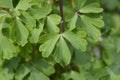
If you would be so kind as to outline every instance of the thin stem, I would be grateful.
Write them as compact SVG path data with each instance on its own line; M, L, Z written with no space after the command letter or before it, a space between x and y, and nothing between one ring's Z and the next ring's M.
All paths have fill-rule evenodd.
M62 18L60 26L60 33L63 33L64 31L64 21L63 8L63 1L61 0L59 0L59 4L60 14L61 18Z

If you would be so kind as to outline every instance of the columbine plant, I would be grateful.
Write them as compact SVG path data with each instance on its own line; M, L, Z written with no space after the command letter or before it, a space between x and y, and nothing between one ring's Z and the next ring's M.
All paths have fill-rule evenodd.
M0 0L0 79L3 80L50 80L50 78L54 80L59 80L52 77L52 74L56 74L57 76L57 72L55 72L56 68L53 66L57 65L61 66L64 70L66 66L68 66L72 64L74 56L77 53L78 54L82 52L85 52L87 48L86 49L87 44L91 42L92 43L91 41L97 41L98 39L101 35L100 30L104 25L101 14L100 14L103 10L100 6L98 2L93 0ZM72 72L75 74L77 73ZM64 79L59 79L62 80Z

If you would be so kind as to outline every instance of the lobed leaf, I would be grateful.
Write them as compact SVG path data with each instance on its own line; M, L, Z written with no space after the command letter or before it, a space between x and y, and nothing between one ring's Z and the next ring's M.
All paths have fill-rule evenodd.
M99 7L101 6L97 3L92 3L87 5L86 5L82 7L81 7L79 11L82 13L99 13L103 11L103 9Z
M28 31L21 21L20 20L18 17L15 21L15 25L14 25L16 36L16 40L19 45L23 46L28 42L27 38L28 39L29 32Z
M40 35L43 30L44 24L45 23L40 23L38 28L33 29L31 33L30 40L31 43L37 43L39 40Z
M4 36L0 33L0 54L2 54L2 58L5 59L12 59L10 58L14 57L15 51L16 53L16 48L11 41Z
M69 30L72 30L76 28L76 24L78 16L75 14L72 18L70 22L68 24Z
M41 72L35 69L31 71L30 76L28 79L29 80L50 80L48 77Z
M21 15L20 18L25 25L28 30L31 31L32 31L35 26L36 28L36 20L28 13L24 11L21 11Z
M29 69L26 65L23 64L19 66L16 71L15 75L15 79L19 80L23 80L24 77L28 74L29 74L30 70Z
M33 65L33 67L37 69L39 71L43 73L48 76L53 75L51 74L55 73L54 65L50 63L49 62L49 61L42 58L38 58L34 61L33 62L34 67ZM41 65L42 65L42 66L41 67Z
M0 68L0 79L3 80L13 80L14 74L14 72L8 68Z
M30 8L30 10L29 10L31 15L36 19L40 19L46 17L52 10L52 6L46 2L47 3L40 4L38 5L34 8Z
M96 18L92 17L90 19L90 17L86 15L82 15L81 18L82 23L83 21L83 25L82 25L84 30L85 30L89 37L92 37L96 42L101 35L100 30L97 28L95 27L102 27L104 25L103 21L100 20L102 19L97 19L96 21Z
M57 34L57 35L43 43L41 46L40 44L39 51L43 52L42 53L43 58L44 57L48 57L53 51L57 42L59 38L59 34Z
M70 31L67 31L63 33L63 35L72 45L74 47L79 50L84 51L86 50L86 46L87 44L86 40L77 36L77 35Z
M29 0L20 0L15 9L24 10L26 10L31 7L31 4Z
M71 54L66 42L65 41L63 37L60 37L60 39L57 44L54 55L54 57L56 61L57 62L61 64L62 66L66 66L66 65L70 64L71 58Z
M74 0L74 6L78 9L79 9L83 6L84 6L87 1L88 0Z
M60 23L61 19L61 17L55 14L51 14L51 15L47 17L47 27L49 32L54 32L58 33L59 31L59 29L57 25Z

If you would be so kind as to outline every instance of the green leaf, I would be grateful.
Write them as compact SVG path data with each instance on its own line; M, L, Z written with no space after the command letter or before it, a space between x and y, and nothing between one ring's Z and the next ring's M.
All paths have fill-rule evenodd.
M15 25L14 26L16 34L16 39L18 44L22 46L24 46L28 41L27 40L29 33L25 26L23 24L18 17L15 21Z
M47 17L47 18L52 20L56 26L57 25L61 22L61 17L59 15L55 14L52 14Z
M33 51L33 45L29 43L28 42L25 46L20 48L20 54L19 52L20 58L21 56L24 60L25 58L25 61L30 61L32 58L31 54Z
M23 79L30 71L28 67L23 64L19 66L16 71L15 75L15 79L18 80L23 80Z
M87 34L86 33L86 32L82 30L77 30L79 31L75 31L75 32L78 37L85 38Z
M20 17L22 21L25 25L28 30L30 31L34 30L33 29L36 25L36 20L28 13L24 11L21 11L22 15Z
M48 57L52 52L53 51L56 44L59 38L59 34L55 34L57 35L52 38L48 40L44 43L41 45L40 44L39 51L43 52L42 53L43 58L44 57Z
M87 76L83 73L85 72L80 72L80 73L73 71L71 71L71 76L73 80L79 80L79 79L83 80L87 80L86 77Z
M88 15L87 18L88 21L89 19L89 23L93 25L98 28L102 28L104 25L104 21L102 20L102 16L98 15Z
M5 61L4 66L4 67L8 67L13 70L14 70L18 67L20 60L20 58L18 57L14 57L9 60Z
M93 64L92 62L93 68L94 69L99 69L103 68L103 64L102 61L97 58L95 58Z
M67 31L63 33L63 35L72 45L74 47L79 50L84 51L86 50L86 46L87 44L86 40L82 38L77 36L77 35L70 31Z
M29 76L28 80L50 80L48 77L41 72L35 69L33 69L30 74L30 78Z
M47 27L49 32L59 32L59 29L57 25L60 23L61 19L61 17L55 14L53 14L47 17Z
M78 9L79 9L83 6L84 6L87 1L88 0L74 0L74 6Z
M43 73L48 76L53 75L51 74L55 73L54 65L50 63L49 62L49 61L42 58L39 58L34 61L33 62L34 67L39 71Z
M13 0L0 0L0 7L7 8L13 8L12 1Z
M66 65L70 64L71 58L71 54L69 49L65 41L62 36L61 36L59 41L57 45L56 44L55 54L54 52L54 57L56 61L57 62L61 64L62 66L66 66ZM62 35L62 34L61 33L61 35Z
M28 0L20 0L15 9L26 10L30 7L31 7L30 1Z
M87 5L86 5L82 7L81 7L79 11L82 13L99 13L103 11L103 9L99 7L101 6L97 3L92 3Z
M70 22L68 24L69 30L72 30L76 28L76 24L78 16L77 15L76 13L72 18Z
M64 8L64 11L63 12L65 17L64 18L66 22L71 21L69 20L73 17L71 16L74 16L75 13L74 8L70 8L73 6L68 4L72 4L71 3L69 0L69 3L67 3L65 4L64 2L68 2L68 1L65 0L64 0L63 3L64 5L68 5L66 6L62 7Z
M108 72L107 74L106 68L96 69L91 69L93 68L89 69L89 71L87 71L85 77L86 75L87 80L100 80L98 79L103 80L110 80L109 77ZM106 77L107 75L107 79L101 79L101 77ZM94 76L93 77L93 75L94 75Z
M108 80L119 80L120 79L119 68L120 70L120 65L115 65L113 66L109 67L111 68L107 67L106 69L110 77L110 79Z
M30 8L30 14L33 15L34 18L36 19L40 19L46 17L52 10L52 6L46 2L41 4L40 4L34 8Z
M87 80L86 77L85 73L83 71L79 73L74 71L72 71L69 73L64 74L65 80L71 80L69 79L76 80L81 80L79 79L83 80Z
M12 59L10 58L14 57L15 54L17 49L16 48L12 42L11 40L4 36L3 37L2 31L5 20L5 16L4 15L1 19L0 17L1 22L0 20L0 51L1 59Z
M12 9L10 12L12 15L12 16L16 17L14 16L20 16L21 15L20 11L16 9Z
M106 52L108 51L103 51L102 56L103 61L108 65L112 65L113 64L115 60L114 61L114 57L113 53L109 52L110 51Z
M6 14L7 16L6 12L1 10L0 13L0 18L4 17Z
M56 35L56 33L49 33L47 34L41 35L39 39L39 43L43 43L50 39L54 38Z
M14 75L13 71L8 68L0 68L0 79L3 80L13 80Z
M43 31L44 23L40 23L38 27L39 28L34 28L31 33L30 40L31 43L37 43L39 41L39 37L42 31Z
M14 57L14 55L16 51L16 49L12 42L0 33L0 51L1 49L0 53L1 51L0 55L2 52L2 58L5 59L9 59L13 57Z
M98 20L94 19L94 17L91 17L90 19L90 17L86 15L82 15L81 18L81 19L83 23L83 25L82 25L84 30L85 30L88 36L91 37L96 41L98 40L98 39L101 35L100 30L97 28L95 27L102 27L103 26L103 22L100 20ZM96 20L96 22L94 21ZM98 22L98 23L97 24L97 22ZM101 25L101 23L102 23L102 24ZM92 18L93 18L93 19L92 19Z

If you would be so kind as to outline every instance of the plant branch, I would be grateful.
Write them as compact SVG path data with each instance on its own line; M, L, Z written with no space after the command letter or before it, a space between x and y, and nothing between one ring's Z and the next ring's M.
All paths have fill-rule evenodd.
M63 1L61 0L59 0L59 4L60 14L61 18L62 18L60 26L60 33L63 33L64 31L64 21L63 8Z

